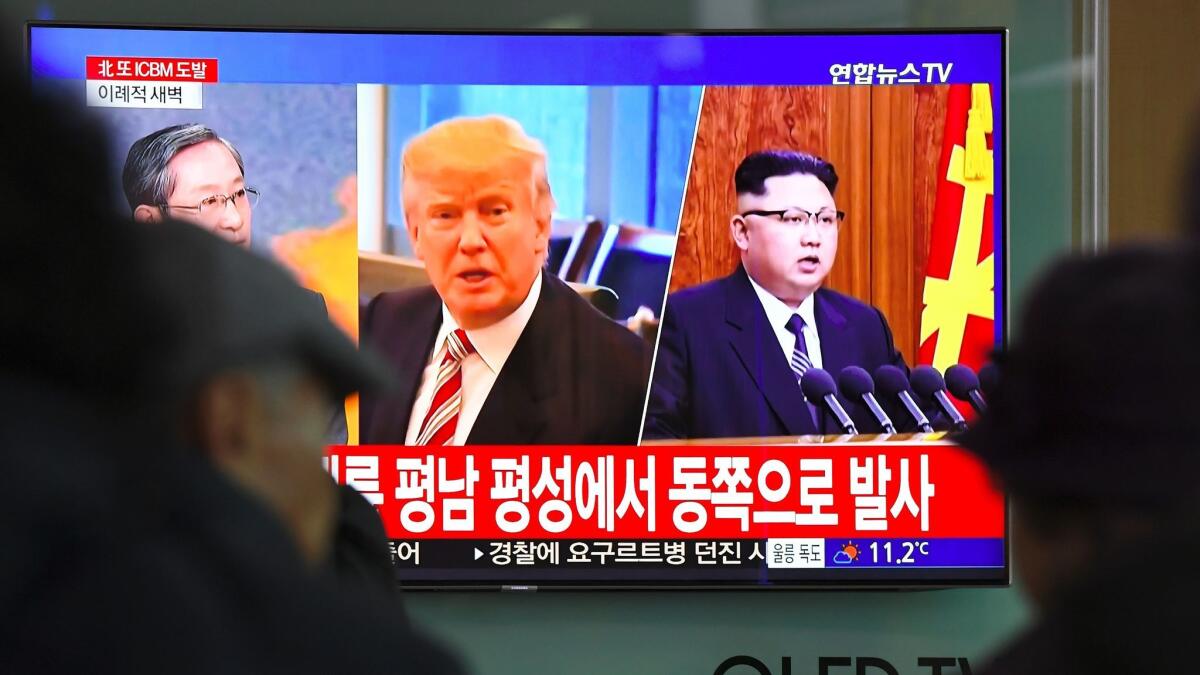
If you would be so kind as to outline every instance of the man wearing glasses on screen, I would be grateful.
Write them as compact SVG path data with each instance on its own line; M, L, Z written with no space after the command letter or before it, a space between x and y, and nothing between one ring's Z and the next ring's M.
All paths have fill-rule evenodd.
M153 223L170 219L194 224L237 246L248 248L251 241L253 208L260 193L245 184L243 158L232 143L201 124L182 124L157 130L133 143L127 155L122 177L125 194L135 221ZM351 487L342 484L339 488L340 509L332 565L342 577L388 589L393 584L390 558L381 522L374 508ZM326 445L346 444L348 433L344 406L336 404L330 414L324 438ZM324 297L311 290L301 296L309 299L313 312L326 312ZM193 336L192 349L200 354L211 348L201 337Z
M246 247L250 245L252 230L252 210L259 196L257 189L245 185L243 160L236 148L209 128L198 124L184 124L161 129L136 141L129 151L123 173L123 187L135 221L156 222L167 217L196 224L235 244Z
M209 127L194 122L159 129L135 141L128 151L122 174L123 190L135 221L151 223L173 220L194 224L237 246L249 248L251 243L253 206L258 202L259 192L245 183L243 159L236 147ZM344 444L348 437L344 409L338 405L331 420L327 440L332 445ZM319 303L322 311L327 311L323 295L309 290L313 304Z
M799 435L840 432L833 418L805 400L797 381L809 368L822 368L836 376L844 367L857 366L872 372L881 365L896 365L907 371L884 316L876 308L822 286L836 259L839 230L845 217L834 199L838 178L833 165L821 158L795 151L769 150L749 154L735 171L736 211L730 220L730 232L742 260L732 275L670 294L666 303L643 438L704 438ZM864 407L843 403L859 429L865 432L879 429Z

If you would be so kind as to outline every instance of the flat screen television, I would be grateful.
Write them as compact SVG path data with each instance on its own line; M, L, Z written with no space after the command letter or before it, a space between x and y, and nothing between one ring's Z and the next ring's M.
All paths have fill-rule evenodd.
M380 356L396 386L349 399L334 417L325 467L335 480L355 486L379 511L390 539L397 580L407 587L488 589L898 587L1008 584L1005 500L973 457L954 445L952 432L982 401L972 378L1006 334L1006 33L1003 29L688 33L453 33L86 25L35 21L27 29L29 69L36 85L63 90L111 129L114 198L136 219L165 214L194 223L273 258L324 299L331 320ZM936 393L943 373L963 400Z

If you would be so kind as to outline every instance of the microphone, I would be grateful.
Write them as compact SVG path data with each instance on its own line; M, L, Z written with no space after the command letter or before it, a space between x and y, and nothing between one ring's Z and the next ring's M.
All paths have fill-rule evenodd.
M945 381L940 373L931 366L919 366L914 368L910 376L912 387L922 398L934 401L950 420L953 431L962 431L966 429L966 422L946 393Z
M886 434L895 434L896 430L891 420L880 406L874 395L875 384L869 373L862 368L855 366L850 366L843 369L838 377L837 384L842 395L851 400L862 400Z
M980 370L978 374L980 385L980 389L984 396L990 398L995 395L999 382L1000 376L999 369L994 362L987 362Z
M832 377L827 371L817 368L810 368L803 375L800 382L802 392L809 401L823 405L838 421L845 433L855 435L859 434L856 427L836 397L836 386Z
M933 429L925 414L913 399L908 379L899 367L891 365L884 365L875 370L875 379L882 394L886 397L893 397L897 398L914 421L921 432L932 433Z
M983 414L987 407L985 399L981 392L980 380L968 366L956 364L947 368L945 372L945 381L948 389L954 397L969 403L978 414Z

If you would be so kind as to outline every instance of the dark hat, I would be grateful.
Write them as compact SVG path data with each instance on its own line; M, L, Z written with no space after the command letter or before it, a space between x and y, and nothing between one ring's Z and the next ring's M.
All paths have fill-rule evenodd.
M957 442L981 457L1007 491L1034 496L1166 504L1193 499L1200 487L1200 319L1200 256L1190 244L1128 247L1091 257L1073 257L1055 264L1030 292L1012 347L996 356L1001 379L986 412Z
M194 225L169 222L143 225L151 259L149 276L163 297L170 299L177 311L182 337L169 365L169 383L184 390L222 369L287 358L309 369L335 397L386 386L388 368L368 352L361 352L345 334L331 323L321 295L300 287L278 264L231 244Z

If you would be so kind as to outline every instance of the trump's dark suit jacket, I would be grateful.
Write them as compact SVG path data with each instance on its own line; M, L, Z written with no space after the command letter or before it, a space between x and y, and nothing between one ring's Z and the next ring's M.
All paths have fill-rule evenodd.
M344 402L338 400L332 407L330 422L326 431L325 441L327 445L343 445L347 443L348 437L347 423ZM304 295L314 307L318 307L323 316L328 317L328 307L323 294L303 287Z
M468 436L467 444L633 444L638 440L649 370L649 350L639 336L604 316L561 280L543 273L539 299L529 321L494 384ZM362 396L360 442L370 444L404 444L411 410L441 322L442 301L432 286L380 294L369 304L362 319L362 340L390 360L399 385L390 395Z
M666 303L645 424L644 438L708 438L841 433L829 413L821 414L821 429L817 428L760 301L741 266L732 275L671 294ZM824 369L836 378L843 368L854 365L872 372L880 365L893 364L907 371L902 356L896 351L886 319L879 310L840 293L820 288L814 296L814 311ZM861 433L877 433L881 429L864 405L842 401ZM899 427L903 421L885 403L885 408Z

